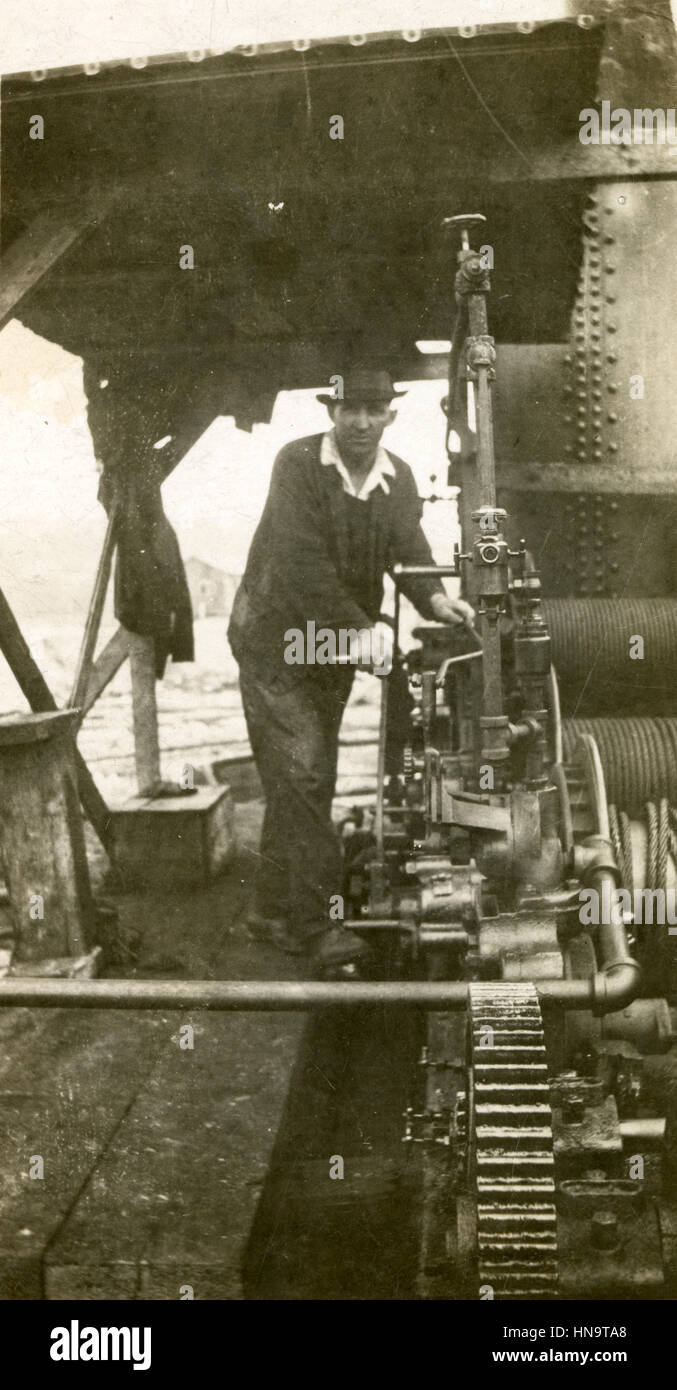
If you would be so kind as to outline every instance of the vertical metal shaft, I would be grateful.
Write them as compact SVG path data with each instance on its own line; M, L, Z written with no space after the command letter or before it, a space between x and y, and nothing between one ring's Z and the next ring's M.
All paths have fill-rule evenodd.
M481 506L496 506L496 500L492 391L489 365L479 364L476 369L477 376L475 409L476 417L478 491ZM489 332L485 294L470 294L468 302L469 330L472 337L485 336Z
M381 690L377 774L377 784L374 829L378 860L382 863L384 856L384 805L385 783L387 719L390 676L381 677Z

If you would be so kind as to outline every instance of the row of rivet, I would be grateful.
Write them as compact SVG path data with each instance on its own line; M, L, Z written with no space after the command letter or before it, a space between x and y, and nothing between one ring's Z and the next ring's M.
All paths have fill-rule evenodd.
M563 566L565 572L573 575L575 592L584 597L593 594L615 596L615 578L619 570L619 563L614 557L621 533L613 528L617 523L618 501L601 495L579 494L576 505L572 502L565 506L565 529L567 554L573 558L565 560Z
M615 264L608 259L602 263L602 246L611 247L615 239L611 233L600 234L597 195L590 193L584 219L585 236L583 265L578 285L574 315L574 355L565 357L565 363L575 368L575 381L564 386L567 409L564 418L566 424L572 424L571 399L575 394L577 431L574 442L566 446L567 455L576 452L578 462L586 462L590 454L597 463L602 460L603 368L603 357L610 366L618 359L606 336L617 332L617 323L610 321L604 323L602 275L609 277L615 273ZM606 304L613 305L617 300L608 279L604 286ZM611 403L606 413L606 423L611 426L617 424L618 416ZM618 394L618 383L608 382L605 388L610 395ZM617 453L618 447L616 440L607 440L607 453ZM614 210L608 206L604 211L609 214Z
M337 37L323 40L299 38L283 45L260 45L256 43L221 46L197 49L160 58L135 57L122 60L116 59L106 62L87 62L82 65L82 70L86 76L94 76L104 69L128 65L136 69L143 69L150 63L186 60L195 63L202 62L206 58L222 56L226 54L234 56L254 57L272 50L292 49L299 52L306 52L312 47L322 47L329 43L345 43L347 38ZM399 31L401 38L409 43L416 43L425 37L437 38L440 32L456 34L463 39L473 39L479 35L483 27L475 24L465 24L446 30L412 28ZM395 39L397 35L396 30L349 34L346 41L352 46L360 46L372 40ZM601 23L598 16L586 13L570 17L570 21L582 29L590 29ZM530 36L537 28L537 21L523 20L514 24L506 23L501 25L507 32L514 28L521 34ZM41 68L29 72L34 83L42 82L53 73L58 73L58 69L49 70Z

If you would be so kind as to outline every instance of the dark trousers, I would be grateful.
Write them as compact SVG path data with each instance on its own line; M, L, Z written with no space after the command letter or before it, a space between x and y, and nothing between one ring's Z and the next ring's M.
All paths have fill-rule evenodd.
M322 668L321 675L295 669L271 676L244 660L240 667L240 687L251 747L264 790L266 802L256 886L255 909L266 917L286 917L291 931L305 938L329 927L330 897L342 893L342 865L340 844L330 816L335 788L340 723L354 677L353 668Z

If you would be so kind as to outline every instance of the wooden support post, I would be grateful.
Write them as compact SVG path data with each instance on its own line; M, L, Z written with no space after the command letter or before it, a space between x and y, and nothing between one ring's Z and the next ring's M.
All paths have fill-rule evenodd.
M2 790L2 813L0 817L0 850L16 934L15 958L23 962L55 957L79 957L91 946L94 915L76 782L74 733L76 712L68 710L41 714L26 713L0 716L0 775Z
M0 650L4 656L32 710L38 712L57 711L57 704L32 656L5 596L0 589ZM111 853L110 813L79 751L75 748L75 762L80 799L84 810L107 853Z
M130 645L129 650L131 670L135 756L138 791L140 796L149 796L161 778L156 696L155 656L153 639L149 636L129 633Z
M92 594L70 702L70 707L76 709L82 706L87 689L109 581L116 540L115 534L117 509L114 504L111 509Z

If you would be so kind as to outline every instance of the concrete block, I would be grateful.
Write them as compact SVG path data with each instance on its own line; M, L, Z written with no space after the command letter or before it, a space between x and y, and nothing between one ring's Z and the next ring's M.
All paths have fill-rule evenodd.
M235 851L234 808L230 789L227 785L199 787L192 795L151 799L138 796L132 797L120 807L111 809L114 862L126 887L164 889L205 885L228 865Z

